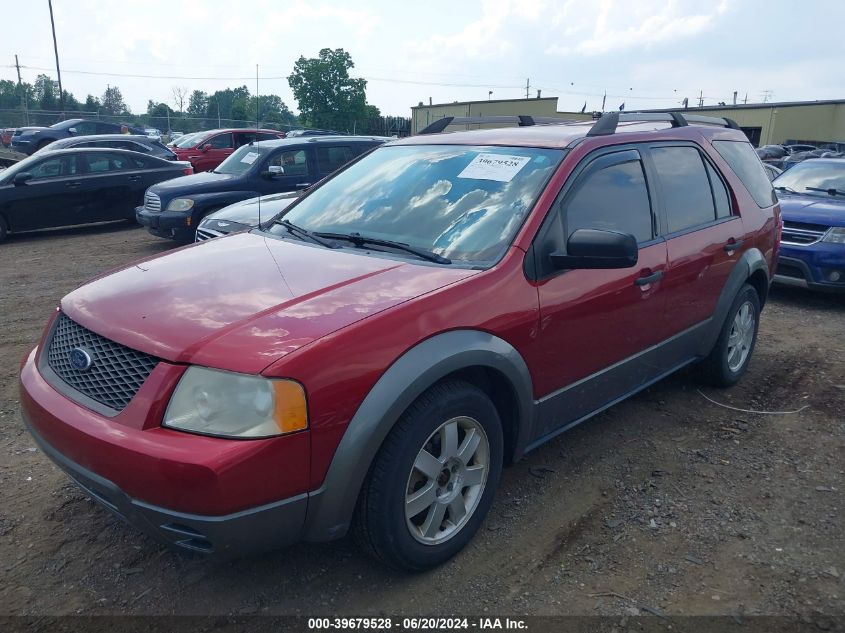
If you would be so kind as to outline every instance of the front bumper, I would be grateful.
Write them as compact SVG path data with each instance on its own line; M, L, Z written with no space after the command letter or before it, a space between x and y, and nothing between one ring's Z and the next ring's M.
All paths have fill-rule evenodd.
M210 516L177 512L133 499L112 482L83 467L69 459L50 445L34 429L24 413L24 422L41 450L93 499L125 522L167 545L177 549L224 557L254 554L291 545L300 539L308 503L308 494L303 494L277 502L222 516Z
M813 290L829 292L845 292L845 245L819 242L808 246L794 246L782 243L779 251L778 266L773 281L789 285L804 287ZM835 272L839 272L839 279L835 281L830 280L830 275Z
M182 241L193 241L196 229L193 223L191 214L172 212L151 212L142 206L135 209L136 220L152 234L161 237Z
M28 154L32 151L33 143L29 140L21 140L17 137L13 137L11 143L11 148L16 151L23 153Z
M159 424L161 394L170 392L181 368L161 362L148 377L128 406L114 417L106 417L75 402L46 380L36 363L36 350L25 360L20 376L21 409L24 422L45 453L95 500L132 525L171 546L210 554L243 555L286 546L301 539L308 505L309 433L296 433L266 440L238 441L195 435L162 428Z

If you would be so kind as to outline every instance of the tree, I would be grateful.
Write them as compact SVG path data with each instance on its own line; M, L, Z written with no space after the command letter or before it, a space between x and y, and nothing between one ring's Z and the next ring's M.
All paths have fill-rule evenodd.
M334 49L325 48L320 50L318 57L308 59L302 56L298 59L288 80L290 86L298 103L301 116L306 125L339 130L351 130L356 122L366 120L366 80L349 78L349 70L355 67L350 55L342 49Z
M172 88L173 100L177 110L180 113L184 112L185 104L188 98L188 88L183 86L173 86Z
M101 105L99 99L88 93L83 109L88 112L99 112Z
M58 84L48 76L43 74L39 74L36 79L33 88L33 95L34 107L43 110L58 110L59 105L58 94Z
M113 116L122 115L127 115L131 114L123 99L120 89L116 86L109 86L102 96L100 111L104 114Z
M194 90L191 94L188 101L188 107L187 112L192 117L201 117L205 116L208 106L208 96L205 92L198 90Z

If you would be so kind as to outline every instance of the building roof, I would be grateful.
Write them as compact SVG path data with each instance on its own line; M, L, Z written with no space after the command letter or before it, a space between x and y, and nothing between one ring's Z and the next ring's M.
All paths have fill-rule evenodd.
M480 100L457 102L459 101L433 104L421 104L416 106L412 106L412 110L420 108L443 107L457 106L479 104L489 104L517 102L557 101L559 97L544 97L536 98L532 97L527 99L508 99L486 100Z
M845 99L828 100L798 101L778 102L755 103L743 104L710 105L699 107L690 107L685 109L674 107L674 108L642 110L650 112L670 112L674 111L694 113L700 111L757 109L778 107L794 107L818 105L840 105L845 104Z

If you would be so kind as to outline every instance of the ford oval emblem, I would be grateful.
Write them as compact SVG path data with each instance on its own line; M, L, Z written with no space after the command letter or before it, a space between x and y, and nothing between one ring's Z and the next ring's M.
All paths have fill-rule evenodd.
M77 347L70 351L69 356L70 363L72 368L78 371L86 371L92 366L93 360L90 353L84 348Z

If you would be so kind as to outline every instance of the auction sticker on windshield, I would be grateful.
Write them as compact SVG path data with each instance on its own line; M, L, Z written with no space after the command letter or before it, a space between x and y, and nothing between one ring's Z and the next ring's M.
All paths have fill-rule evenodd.
M519 171L530 161L530 157L504 155L485 153L479 153L457 177L461 178L490 180L502 182L510 182Z
M254 152L250 152L241 157L241 162L245 163L250 165L253 164L258 157L259 153Z

